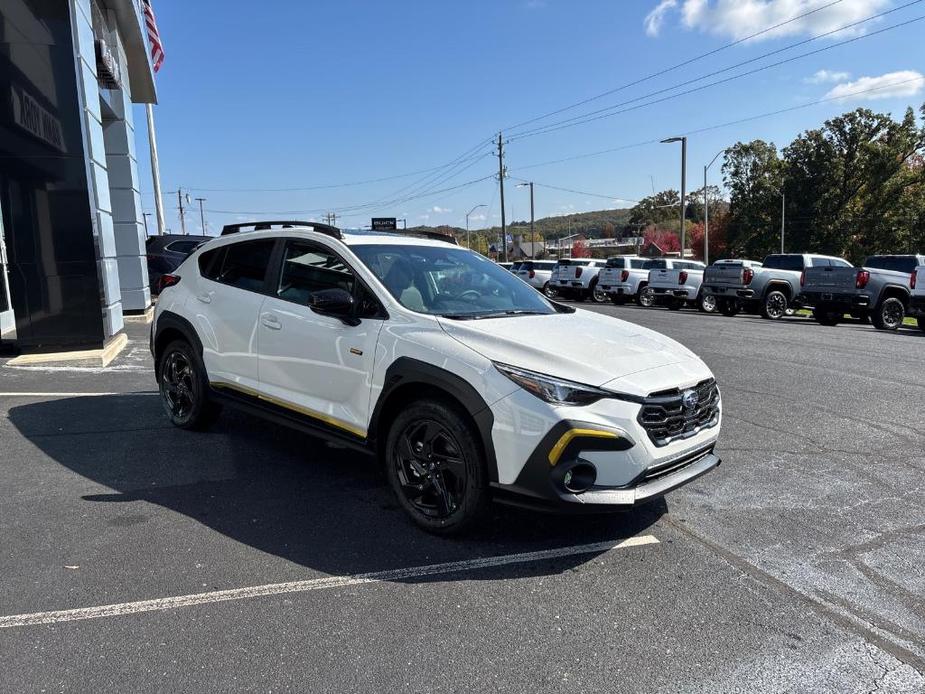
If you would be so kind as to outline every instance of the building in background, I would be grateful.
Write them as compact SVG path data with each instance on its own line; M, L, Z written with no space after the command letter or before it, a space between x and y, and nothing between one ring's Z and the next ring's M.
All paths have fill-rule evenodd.
M0 240L0 341L23 349L49 351L105 347L123 331L123 313L143 312L151 305L145 254L145 237L136 160L132 103L155 103L156 94L141 6L136 0L3 0L0 4L0 204L2 227Z

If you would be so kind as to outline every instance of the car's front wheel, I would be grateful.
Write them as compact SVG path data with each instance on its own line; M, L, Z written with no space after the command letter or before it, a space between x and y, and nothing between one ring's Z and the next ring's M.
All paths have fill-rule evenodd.
M558 293L556 289L549 283L551 282L547 282L543 285L542 292L546 297L551 299L557 297Z
M637 302L639 306L648 308L654 305L654 292L647 286L639 289L637 296Z
M590 295L593 302L598 303L605 303L607 300L607 295L605 291L599 287L596 279L592 281L590 288Z
M484 519L488 512L490 501L485 456L477 440L478 433L463 413L448 402L428 399L417 402L403 409L394 420L388 432L385 449L386 475L400 504L416 523L427 531L444 535L459 533Z
M203 363L199 355L186 341L176 340L167 345L160 356L158 372L159 390L164 409L172 424L182 429L205 429L213 423L220 410L219 406L208 399L208 381Z
M702 293L698 299L698 307L700 311L707 313L713 313L717 311L717 300L715 295Z
M789 307L789 303L786 295L782 292L778 290L772 290L766 296L761 309L761 313L764 318L773 320L777 320L786 315Z

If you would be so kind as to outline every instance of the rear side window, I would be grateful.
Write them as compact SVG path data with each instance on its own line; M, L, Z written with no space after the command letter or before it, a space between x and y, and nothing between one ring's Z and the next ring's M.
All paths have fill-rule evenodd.
M226 252L219 272L216 281L249 291L261 292L264 288L266 272L275 242L272 238L231 244L226 247Z
M873 256L866 259L864 263L865 267L908 273L912 273L915 269L917 265L917 258L913 256Z
M797 271L801 271L804 269L803 262L803 257L799 255L770 255L765 258L762 264L764 268Z
M641 259L630 259L630 267L633 269L641 269L645 268L648 261Z
M199 256L198 261L199 269L202 276L213 281L217 281L226 250L226 246L225 246L203 253Z
M542 262L537 262L533 263L534 270L539 270L548 271L553 269L555 265L555 262L544 261L546 262L540 261Z
M606 267L611 268L623 268L625 265L625 258L611 258L606 261Z
M664 260L657 259L655 260L651 260L645 261L645 264L643 265L643 269L663 269L667 268L667 262Z

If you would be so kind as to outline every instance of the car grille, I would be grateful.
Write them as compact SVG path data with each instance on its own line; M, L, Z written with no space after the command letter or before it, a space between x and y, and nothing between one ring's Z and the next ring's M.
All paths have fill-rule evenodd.
M718 421L720 394L714 379L708 379L689 389L675 389L654 393L646 398L638 416L638 420L656 446L664 446L674 440L690 437L702 430L716 425ZM691 390L697 394L697 402L692 406L684 406L684 394Z

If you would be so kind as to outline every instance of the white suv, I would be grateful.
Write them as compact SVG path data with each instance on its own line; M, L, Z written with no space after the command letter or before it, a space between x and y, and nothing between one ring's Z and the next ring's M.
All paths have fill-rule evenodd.
M721 424L721 396L710 371L696 355L667 337L637 325L553 302L483 256L447 243L392 234L349 233L321 225L225 235L196 250L165 282L152 325L151 345L161 397L168 417L178 427L197 429L209 426L223 404L236 406L378 456L401 506L421 527L440 534L459 531L485 516L490 498L549 508L599 510L629 507L661 495L706 473L721 462L713 452Z

